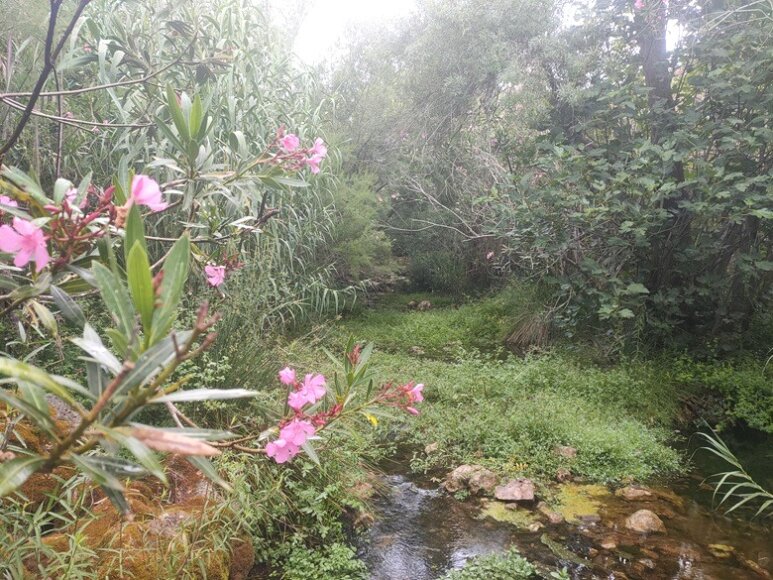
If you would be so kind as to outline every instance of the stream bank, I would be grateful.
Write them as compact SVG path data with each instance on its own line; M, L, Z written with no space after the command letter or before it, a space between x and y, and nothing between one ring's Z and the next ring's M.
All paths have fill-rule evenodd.
M376 520L360 545L360 556L368 566L372 580L436 580L451 570L458 569L475 556L505 552L513 548L543 571L567 569L571 578L649 579L653 578L734 580L742 578L773 578L773 535L763 525L724 515L711 509L711 493L703 481L712 462L699 463L693 471L666 486L632 487L645 493L621 494L606 487L575 482L551 486L540 493L564 521L552 524L533 504L523 507L474 496L460 502L442 489L437 478L411 473L410 457L405 453L382 465L384 491L375 501ZM656 513L664 523L666 533L642 534L626 529L625 519L642 508ZM769 439L744 449L746 457L761 454Z

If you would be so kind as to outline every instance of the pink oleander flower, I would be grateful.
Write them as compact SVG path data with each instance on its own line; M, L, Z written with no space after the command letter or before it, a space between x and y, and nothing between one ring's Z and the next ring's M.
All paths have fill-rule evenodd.
M299 411L306 405L308 401L306 396L304 392L300 391L292 391L288 396L288 406L295 411Z
M486 254L486 260L490 261L491 260L494 258L495 254L493 251L491 251Z
M326 145L321 138L317 138L309 152L311 156L320 156L320 160L324 159L327 155L328 150Z
M302 446L308 439L310 437L314 435L316 431L315 427L308 421L304 420L295 419L281 428L279 438L295 446Z
M325 396L326 390L326 380L324 376L320 374L314 375L310 374L306 374L302 385L302 389L306 390L310 405Z
M47 249L45 237L43 230L31 222L20 218L13 218L12 226L6 225L0 226L0 251L15 254L14 263L17 267L25 267L31 260L36 262L36 272L40 272L47 264L50 259Z
M424 385L422 384L418 384L412 388L408 391L408 395L410 399L411 403L420 402L424 400L422 392Z
M281 438L267 444L265 450L268 457L272 458L279 464L285 463L299 453L299 447Z
M298 149L300 145L300 140L297 135L291 133L286 135L279 140L280 147L286 152L291 153Z
M204 271L208 282L211 286L215 287L219 287L224 282L226 270L225 266L221 266L209 264L205 266Z
M310 169L312 174L318 174L320 171L320 164L324 158L322 155L316 154L305 159L304 162Z
M314 404L325 395L326 391L325 387L326 381L323 375L317 375L307 374L299 389L290 393L288 397L288 405L296 411L300 411L306 404Z
M159 184L155 180L148 176L144 175L135 175L132 181L130 197L127 206L135 202L138 204L147 206L151 211L156 212L166 209L169 205L163 199Z
M291 385L295 383L296 379L296 374L295 370L288 367L286 367L279 372L279 379L282 384L287 385Z
M634 8L637 10L641 10L645 7L644 0L635 0L634 4Z
M4 195L0 195L0 204L11 207L18 207L18 203L16 201L9 197Z

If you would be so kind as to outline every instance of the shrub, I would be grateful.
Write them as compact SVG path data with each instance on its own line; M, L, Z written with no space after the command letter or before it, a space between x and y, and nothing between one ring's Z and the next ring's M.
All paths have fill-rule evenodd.
M491 554L472 558L459 570L452 571L443 576L441 580L526 580L536 575L536 569L513 548L504 554Z

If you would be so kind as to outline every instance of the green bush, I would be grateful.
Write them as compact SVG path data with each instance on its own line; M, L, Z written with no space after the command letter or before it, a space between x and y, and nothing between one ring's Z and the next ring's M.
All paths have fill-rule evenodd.
M493 554L476 557L468 561L462 569L450 572L443 576L441 580L525 580L535 576L537 570L513 548L504 554Z
M386 279L396 271L397 265L392 255L391 241L387 237L376 225L388 208L388 202L374 193L373 179L368 176L359 175L342 180L333 195L336 217L336 223L330 244L331 261L339 278L350 283L368 279L378 281Z
M293 550L285 563L281 577L285 580L364 580L367 576L367 569L364 563L356 558L355 552L348 546L338 543L334 543L315 550L300 548Z
M669 373L675 382L682 384L689 390L705 398L713 396L721 400L718 406L715 401L710 403L712 417L704 417L708 420L715 419L719 421L718 427L731 426L740 421L755 429L773 434L773 368L762 361L751 359L743 359L724 361L711 360L700 362L683 356L674 359L669 368Z

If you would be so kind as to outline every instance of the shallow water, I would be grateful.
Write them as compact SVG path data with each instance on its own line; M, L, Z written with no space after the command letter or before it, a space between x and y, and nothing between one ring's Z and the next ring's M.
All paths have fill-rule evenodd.
M718 579L773 578L773 533L762 525L724 516L711 509L711 493L702 482L707 469L716 469L716 465L700 465L691 475L664 487L653 487L654 496L643 500L629 501L606 492L595 498L595 512L572 523L551 525L544 521L545 529L533 531L481 516L481 501L473 499L461 502L441 492L429 478L409 475L407 459L400 459L385 466L384 491L375 501L376 519L361 547L361 556L368 566L373 580L431 580L441 577L446 571L460 567L474 555L505 551L513 545L530 561L547 566L568 567L573 578L686 579ZM646 536L627 531L623 524L626 517L639 509L650 509L661 517L667 529L667 534ZM770 450L768 437L744 455L756 457L756 475L765 480L770 472L770 463L760 463ZM575 491L584 489L582 485L564 489ZM600 546L610 542L617 545L613 548Z

